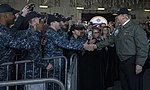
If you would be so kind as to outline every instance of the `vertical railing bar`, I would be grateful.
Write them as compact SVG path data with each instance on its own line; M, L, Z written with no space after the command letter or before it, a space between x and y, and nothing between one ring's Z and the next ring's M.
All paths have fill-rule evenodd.
M57 73L55 73L57 70L57 64L56 66L57 62L56 59L52 59L54 60L54 72L53 77L54 79L56 75L55 74ZM53 84L53 90L54 90L54 82Z
M32 78L36 77L34 75L35 69L35 65L33 61L33 70L32 75L33 77Z
M6 66L7 70L7 75L6 80L9 81L9 65ZM9 90L9 86L7 86L6 89Z
M27 67L27 63L25 61L25 69L24 67L25 71L24 70L25 74L24 78L26 81L26 76L27 72L26 74Z
M9 65L6 66L7 70L7 75L6 79L8 82L9 78Z
M6 86L6 90L9 90L9 86Z
M68 69L67 65L68 67L67 63L68 65L67 60L68 59L64 58L65 62L65 87L67 87L67 67Z
M61 79L62 72L61 71L62 67L61 62L61 58L57 59L57 60L59 63L58 62L59 66L59 74L60 74L58 78L59 78L60 81Z
M42 78L42 68L40 68L40 78Z
M60 61L58 61L60 66L59 67L59 72L60 76L59 74L59 80L64 80L62 79L63 77L61 79L61 75L62 77L63 75L62 69L65 67L62 67L62 59L61 58L57 59ZM65 73L65 72L64 71L64 73ZM59 88L60 90L60 87Z
M16 64L16 80L18 80L18 64ZM15 90L17 90L17 84L15 87Z

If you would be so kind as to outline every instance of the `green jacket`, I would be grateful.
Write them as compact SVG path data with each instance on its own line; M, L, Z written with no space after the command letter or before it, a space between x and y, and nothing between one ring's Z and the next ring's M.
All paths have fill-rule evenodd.
M146 34L144 30L137 24L130 20L129 22L122 27L118 28L119 33L115 36L116 35L110 36L112 37L107 40L103 41L96 44L98 49L100 49L108 45L115 43L116 47L116 48L117 56L118 54L120 60L122 61L126 60L132 56L135 56L136 57L136 61L135 63L143 66L148 56L149 45L148 40L146 36Z

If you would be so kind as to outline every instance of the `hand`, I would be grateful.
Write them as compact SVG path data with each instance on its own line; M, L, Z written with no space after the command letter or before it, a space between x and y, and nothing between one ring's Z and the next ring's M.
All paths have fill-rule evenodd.
M45 20L46 22L48 17L47 15L43 18L41 18L40 22L44 24L45 24Z
M91 39L87 42L90 44L93 44L97 41L95 39Z
M142 66L137 64L136 67L136 74L138 74L142 72Z
M43 26L43 24L39 23L38 25L37 23L35 29L41 31L39 32L43 32L44 31Z
M44 32L44 21L40 21L40 22L35 24L33 23L34 30L39 30L40 32Z
M95 48L95 44L88 44L88 40L84 45L84 49L90 51L94 51Z
M46 71L49 71L53 69L53 65L49 63L46 69L48 70Z
M29 11L29 5L26 5L22 10L22 16L24 16L25 17Z

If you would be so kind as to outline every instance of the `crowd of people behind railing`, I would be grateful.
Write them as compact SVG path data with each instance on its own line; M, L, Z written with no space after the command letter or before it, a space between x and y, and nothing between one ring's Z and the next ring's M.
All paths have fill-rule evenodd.
M110 89L114 86L114 81L119 80L119 73L118 69L119 63L115 48L115 44L110 45L99 50L97 49L94 50L95 45L97 42L104 41L112 36L118 33L117 29L120 25L111 21L107 24L103 23L94 25L92 22L85 24L84 21L79 21L75 23L69 24L71 17L65 17L58 13L48 14L42 15L35 11L34 10L35 4L29 4L24 7L22 11L15 10L7 4L1 4L0 7L0 65L7 62L11 62L23 60L34 60L35 65L34 78L39 78L39 67L43 68L42 73L42 78L46 76L47 71L51 73L54 69L55 71L56 78L58 78L60 71L59 73L59 69L61 65L62 72L64 68L64 62L59 63L59 61L53 62L55 61L50 61L44 62L41 58L48 58L56 56L66 56L69 61L70 56L74 53L78 53L78 90L103 90ZM0 80L5 82L6 78L6 67L0 66ZM33 78L32 75L32 66L28 66L26 70L27 74L27 79ZM149 39L150 35L150 23L145 23L145 30ZM64 77L62 74L61 79L64 83ZM56 86L53 90L58 90L60 89ZM0 90L5 90L5 87L0 87ZM14 72L12 68L11 73L14 76ZM51 88L51 85L48 86Z

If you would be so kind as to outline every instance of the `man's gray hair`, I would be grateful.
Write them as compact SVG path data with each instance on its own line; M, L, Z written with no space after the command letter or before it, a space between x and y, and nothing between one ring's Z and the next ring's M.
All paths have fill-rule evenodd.
M127 14L121 14L128 19L131 19L131 15Z

